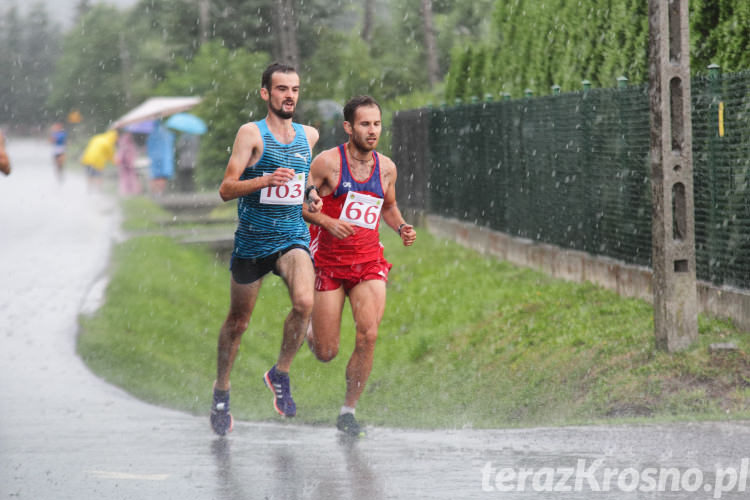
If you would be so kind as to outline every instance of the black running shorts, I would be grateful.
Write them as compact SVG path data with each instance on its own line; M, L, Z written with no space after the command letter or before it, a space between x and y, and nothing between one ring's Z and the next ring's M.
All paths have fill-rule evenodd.
M295 244L280 251L264 257L248 259L232 256L230 264L230 268L234 281L240 284L250 284L258 280L264 276L269 272L279 275L278 271L276 267L276 263L281 256L294 249L299 248L305 250L309 255L309 249L303 245Z

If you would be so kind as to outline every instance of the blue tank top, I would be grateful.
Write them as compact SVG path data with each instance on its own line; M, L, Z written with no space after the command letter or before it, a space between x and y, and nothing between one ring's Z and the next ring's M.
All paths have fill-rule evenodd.
M260 190L239 198L238 203L238 215L239 223L235 235L233 256L250 259L268 256L296 244L308 247L310 238L306 223L302 217L302 205L273 205L260 203ZM296 123L292 124L295 131L295 139L289 144L282 144L275 139L264 120L253 122L258 126L263 142L263 153L257 163L246 167L239 180L253 179L274 172L279 166L292 169L297 173L303 173L308 176L312 155L303 126Z

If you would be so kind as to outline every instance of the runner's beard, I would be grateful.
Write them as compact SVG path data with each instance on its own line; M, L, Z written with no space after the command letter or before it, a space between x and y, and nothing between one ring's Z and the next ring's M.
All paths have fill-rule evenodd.
M362 152L367 153L372 152L376 147L378 142L377 138L372 147L366 140L362 140L356 136L352 135L352 142L356 148Z
M288 119L293 117L295 109L295 105L292 105L292 111L290 112L284 111L283 107L284 103L282 103L282 106L278 108L273 107L273 105L269 106L272 112L279 117L283 119Z

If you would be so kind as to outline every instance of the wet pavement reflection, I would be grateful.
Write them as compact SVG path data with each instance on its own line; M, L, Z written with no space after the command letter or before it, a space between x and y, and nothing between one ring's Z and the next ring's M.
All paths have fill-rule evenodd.
M102 194L88 193L81 173L69 172L63 185L55 181L48 145L38 140L9 140L13 175L0 179L0 471L0 498L29 499L232 499L454 499L461 498L546 499L747 498L750 427L744 422L720 422L490 430L455 429L432 431L369 428L366 440L348 441L332 427L299 425L292 422L266 423L236 422L233 434L223 439L213 435L206 416L193 416L144 403L93 375L74 352L78 312L97 305L112 244L119 239L117 202ZM680 473L676 490L666 478L662 490L648 488L663 468ZM605 468L611 470L610 482L605 482ZM561 481L569 470L575 473L565 482Z

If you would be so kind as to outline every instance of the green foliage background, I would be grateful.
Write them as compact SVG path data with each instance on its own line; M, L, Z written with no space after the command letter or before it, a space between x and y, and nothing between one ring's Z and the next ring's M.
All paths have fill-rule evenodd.
M431 86L427 69L426 31L421 3L410 0L308 0L295 3L302 89L298 120L318 127L325 133L320 146L329 147L339 139L341 117L324 114L320 103L341 105L354 94L368 93L380 100L387 113L381 151L389 153L388 116L396 110L505 92L519 98L527 87L539 95L548 94L553 83L567 90L578 90L585 78L597 87L614 87L617 76L626 75L633 84L647 79L648 2L644 0L478 0L471 2L431 0L440 81ZM237 129L243 122L261 117L265 109L257 94L261 68L279 55L272 0L210 0L210 29L201 29L198 2L191 0L142 0L127 10L81 0L74 25L64 33L39 3L24 16L14 7L0 9L0 67L0 95L12 96L0 105L0 125L38 128L65 117L72 110L79 110L85 119L77 128L80 143L147 98L156 95L201 95L205 102L194 111L209 122L209 132L203 140L197 173L200 185L213 190L218 183ZM692 63L695 72L703 72L710 62L720 64L725 72L750 68L750 3L745 0L690 0ZM365 2L373 6L375 15L370 38L362 37Z
M633 83L642 83L648 79L648 2L643 0L591 0L584 2L576 0L497 0L494 4L490 33L479 43L456 44L453 48L450 70L446 78L446 100L451 103L457 98L467 100L474 96L508 93L520 98L528 87L537 95L550 94L552 85L560 85L563 90L580 90L582 80L588 80L596 87L614 87L618 76L625 76ZM750 67L750 52L746 50L750 36L750 3L744 0L690 0L691 58L693 73L705 73L708 64L717 63L726 71L737 71Z

